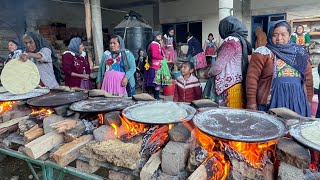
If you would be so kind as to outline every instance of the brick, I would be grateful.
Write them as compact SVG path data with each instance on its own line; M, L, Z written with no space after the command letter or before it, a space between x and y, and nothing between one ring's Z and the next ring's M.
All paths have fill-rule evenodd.
M170 139L171 140L177 142L187 142L187 141L190 137L191 136L191 132L181 123L179 123L179 124L175 126L171 129L168 131Z
M66 118L61 117L63 116L59 116L57 115L53 114L49 116L45 118L44 117L43 123L44 133L47 134L52 131L53 131L53 128L49 125L56 123L65 119Z
M161 167L163 172L169 175L177 176L186 166L186 162L189 154L189 144L185 143L176 142L170 141L165 147L162 152L162 160Z
M105 123L104 121L105 125L107 125L111 126L112 123L116 124L119 128L121 125L121 121L119 116L121 112L119 111L111 111L113 112L109 112L104 115Z
M108 175L109 180L132 180L135 178L131 175L130 175L119 172L111 170L109 172L109 177Z
M280 163L278 178L277 176L277 179L280 180L301 180L305 177L304 176L303 170L293 166L289 164L287 164L283 162Z
M277 145L276 155L276 159L280 160L280 161L294 166L301 169L308 169L310 164L311 158L311 156L309 150L300 145L293 140L288 138L281 138Z
M106 141L110 139L112 139L116 136L114 136L114 132L112 127L105 125L103 125L93 131L94 139L98 141Z

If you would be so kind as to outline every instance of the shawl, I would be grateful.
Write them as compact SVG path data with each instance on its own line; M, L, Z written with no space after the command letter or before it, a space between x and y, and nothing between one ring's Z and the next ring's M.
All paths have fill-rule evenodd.
M304 80L308 59L309 59L309 57L307 52L302 46L295 43L290 40L288 44L274 44L272 41L272 35L276 26L280 23L283 23L286 28L287 26L289 32L291 31L291 27L290 27L289 23L284 20L280 20L273 23L270 27L268 37L268 42L267 46L278 58L282 60L286 63L294 68L300 72Z

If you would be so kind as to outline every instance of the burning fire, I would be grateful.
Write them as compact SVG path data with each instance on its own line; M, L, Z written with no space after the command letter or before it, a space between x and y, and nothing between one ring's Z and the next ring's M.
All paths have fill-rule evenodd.
M102 114L98 114L99 122L100 125L103 125L104 123L104 115Z
M7 112L11 110L13 106L16 102L17 101L9 101L5 102L1 102L0 105L0 114L6 113Z
M37 110L33 108L32 109L31 117L33 117L38 120L42 120L46 117L51 116L49 115L53 114L54 111L51 109L41 108L43 109Z
M202 163L205 164L210 164L213 174L211 178L213 180L224 180L226 179L229 172L230 163L226 158L225 154L223 152L223 144L220 142L216 143L212 137L202 132L197 128L193 128L187 121L182 121L185 126L190 130L199 142L202 147L208 152L208 158Z
M230 146L240 154L244 157L246 162L256 168L263 168L264 164L263 162L267 152L273 152L274 154L274 146L277 142L277 139L276 141L272 141L264 143L249 143L239 142L229 141L226 143Z

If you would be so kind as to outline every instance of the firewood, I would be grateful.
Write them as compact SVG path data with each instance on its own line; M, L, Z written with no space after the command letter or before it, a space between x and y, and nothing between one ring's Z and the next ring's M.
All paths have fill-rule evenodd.
M64 134L64 138L66 142L71 142L82 135L85 131L86 128L83 122L81 121L79 121L75 127L71 129L66 131Z
M34 159L36 159L50 150L54 147L63 142L63 135L57 133L53 131L40 137L36 139L25 145L25 153L30 157Z
M71 119L67 119L50 125L53 129L55 129L56 132L60 133L64 133L68 130L75 128L79 122L78 120Z
M52 157L59 165L63 167L67 165L78 158L80 155L80 149L85 145L91 140L93 139L93 136L91 135L85 135L87 136L82 136L69 143L65 144L56 151L52 156Z
M195 171L189 176L187 180L196 180L203 179L207 179L207 174L205 165L201 165L195 170L197 171Z
M24 140L28 142L33 141L33 140L38 138L44 134L44 132L43 128L39 128L38 124L37 126L36 124L35 126L31 128L31 129L24 133Z
M152 155L142 169L140 173L140 179L142 180L146 180L150 179L153 174L157 171L161 163L161 150L158 151L158 152Z
M2 123L0 123L0 129L3 128L9 127L13 125L17 124L21 121L26 120L30 117L28 116L24 116L22 117L16 118L6 122Z

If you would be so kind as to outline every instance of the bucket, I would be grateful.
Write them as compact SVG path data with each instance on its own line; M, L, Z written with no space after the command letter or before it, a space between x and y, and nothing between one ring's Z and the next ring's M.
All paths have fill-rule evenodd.
M312 99L312 109L311 107L312 115L315 116L316 116L318 105L318 95L316 94L315 93Z
M172 80L172 84L169 86L165 86L163 89L164 96L173 96L174 94L175 82L176 81Z

